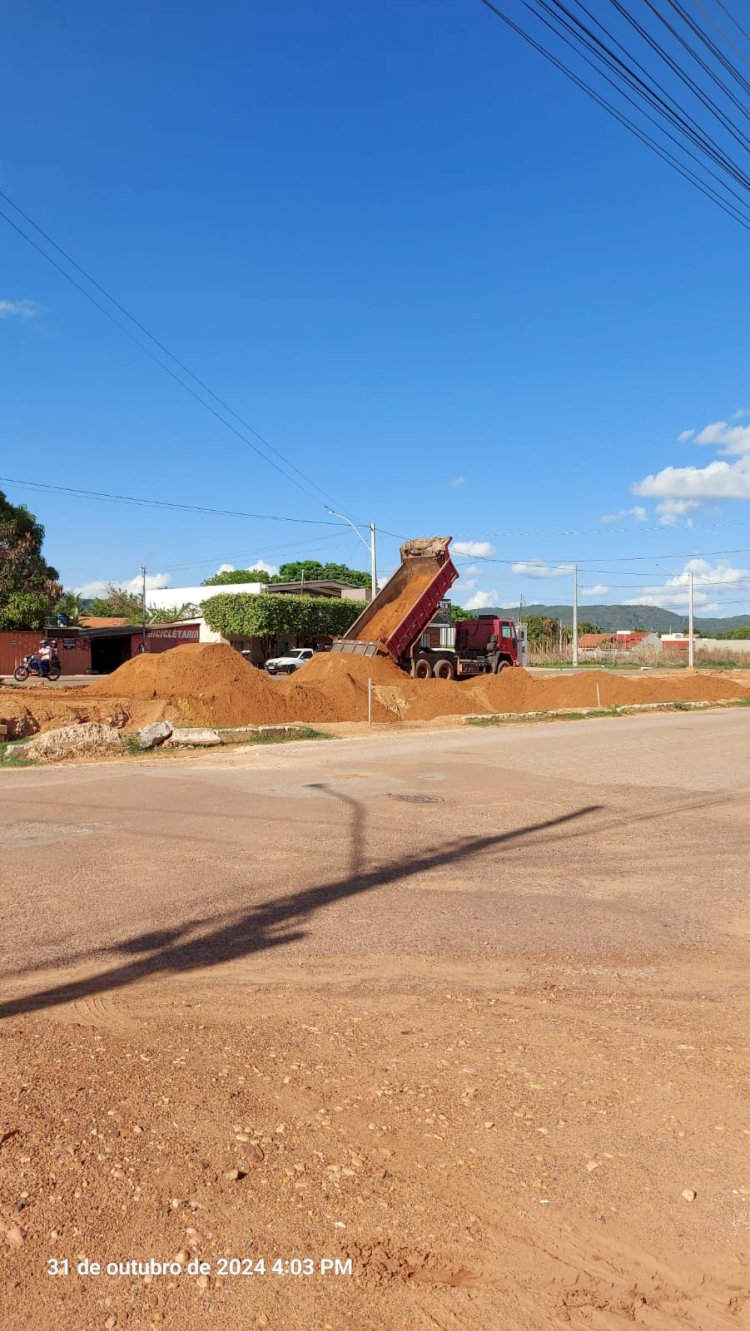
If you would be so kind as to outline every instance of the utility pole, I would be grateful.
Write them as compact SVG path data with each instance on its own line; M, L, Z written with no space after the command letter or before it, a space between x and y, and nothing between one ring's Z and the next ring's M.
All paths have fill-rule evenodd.
M578 664L578 574L577 565L574 565L573 572L574 581L573 584L573 629L572 652L572 663L575 668Z
M376 538L376 527L374 522L370 523L369 528L370 538L368 543L358 527L350 519L326 506L326 510L333 516L344 522L351 527L364 546L368 550L370 555L372 600L377 594Z
M688 644L688 666L692 669L694 665L694 574L690 570L688 588L689 592L688 613L689 613Z
M146 566L141 566L142 582L142 640L141 649L142 653L146 653Z
M370 549L371 571L371 592L373 601L377 595L377 578L376 555L376 531L375 522L370 523Z

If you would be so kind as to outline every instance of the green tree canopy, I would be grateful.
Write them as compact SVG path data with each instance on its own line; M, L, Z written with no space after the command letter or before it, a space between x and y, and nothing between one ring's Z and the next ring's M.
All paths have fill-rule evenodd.
M286 582L301 581L304 573L304 581L336 580L354 586L371 587L371 574L363 571L351 569L347 565L330 562L322 563L316 560L299 560L280 565L279 573L271 578L270 582Z
M454 625L459 622L473 618L472 612L465 609L459 605L451 604L450 613L451 624Z
M72 591L64 591L58 599L54 607L54 615L65 615L70 625L78 625L82 607L76 593Z
M142 598L137 594L126 590L114 584L107 584L105 597L94 598L87 602L82 614L103 617L122 618L129 624L141 624L144 618ZM178 606L146 610L145 619L147 624L161 624L194 617L198 614L198 607L189 603Z
M271 579L267 571L255 569L237 569L219 572L204 580L201 585L206 586L224 585L255 582L267 584Z
M310 597L302 595L237 593L215 596L202 603L200 608L209 627L227 637L259 637L266 652L271 651L276 640L281 635L314 638L341 635L348 629L364 608L361 602L325 597Z
M44 538L44 528L24 505L12 505L4 493L0 491L0 628L21 629L35 629L44 627L62 590L56 569L47 563L42 553Z
M90 599L84 613L99 617L110 617L125 618L127 622L138 623L142 621L143 606L141 597L110 582L105 588L105 596Z

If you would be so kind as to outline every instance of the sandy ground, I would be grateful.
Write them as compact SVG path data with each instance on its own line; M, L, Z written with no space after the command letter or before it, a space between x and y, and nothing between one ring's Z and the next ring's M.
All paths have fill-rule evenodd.
M668 714L482 731L406 732L151 762L10 771L0 774L0 837L3 871L0 1136L0 1325L32 1331L98 1331L103 1328L245 1331L536 1331L540 1328L736 1328L750 1325L750 1117L748 1113L747 868L750 714ZM181 1262L181 1274L105 1274L106 1262ZM48 1275L48 1259L69 1263L69 1274ZM75 1274L83 1261L100 1262L102 1274Z

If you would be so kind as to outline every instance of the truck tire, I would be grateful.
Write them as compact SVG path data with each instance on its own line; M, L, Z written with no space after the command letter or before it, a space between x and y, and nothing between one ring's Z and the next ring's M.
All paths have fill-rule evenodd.
M455 678L455 669L453 664L448 658L442 658L436 662L433 668L433 674L436 679L447 680L451 680Z
M498 659L493 662L492 672L495 674L499 673L508 668L510 664L506 659Z
M432 665L427 657L421 657L416 660L413 669L414 677L418 679L426 679L432 677Z

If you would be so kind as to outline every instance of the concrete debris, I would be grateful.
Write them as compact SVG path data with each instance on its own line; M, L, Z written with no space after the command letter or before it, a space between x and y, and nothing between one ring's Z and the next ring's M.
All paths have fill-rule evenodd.
M173 730L173 725L169 721L163 720L144 727L140 730L138 738L140 747L145 750L159 746L172 736Z

